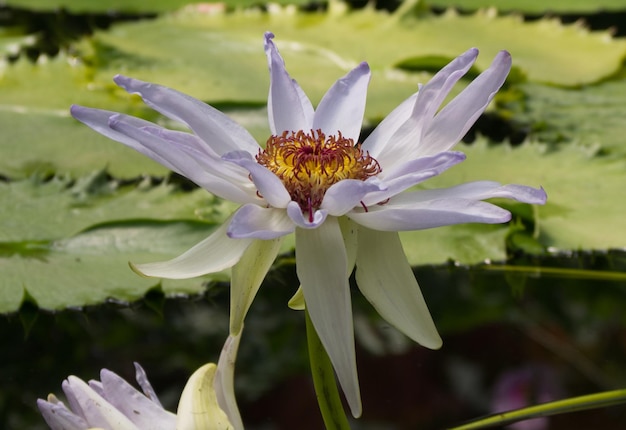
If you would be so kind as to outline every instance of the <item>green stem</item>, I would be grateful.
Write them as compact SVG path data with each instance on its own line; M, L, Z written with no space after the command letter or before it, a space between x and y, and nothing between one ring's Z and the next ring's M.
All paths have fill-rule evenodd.
M350 427L342 405L338 390L332 365L324 347L313 325L307 310L305 309L306 328L310 363L314 386L319 407L327 430L349 430Z
M515 422L528 419L553 415L558 414L611 406L626 403L626 389L604 392L572 398L547 403L516 410L496 414L450 429L451 430L469 430L480 429L495 426L501 426Z

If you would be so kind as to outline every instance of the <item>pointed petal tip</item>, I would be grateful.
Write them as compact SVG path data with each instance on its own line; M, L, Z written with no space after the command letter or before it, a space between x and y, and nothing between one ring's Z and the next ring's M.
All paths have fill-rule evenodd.
M138 275L144 278L150 278L152 277L148 275L143 272L139 267L142 266L141 264L137 265L131 262L128 262L130 269Z
M509 51L505 50L501 50L496 56L494 59L494 63L498 63L499 62L503 63L506 66L511 67L512 63L512 57Z
M134 79L121 74L117 74L113 77L113 81L119 86L123 88L126 88Z
M543 186L540 186L540 187L537 194L537 202L534 204L545 204L547 200L547 194Z
M432 350L438 350L442 347L443 343L443 342L441 338L437 333L437 336L427 340L423 341L422 346Z
M351 412L354 418L360 418L362 414L362 405L359 399L359 403L358 405L350 406Z
M275 37L274 33L270 31L266 31L264 34L264 38L266 43L270 41Z
M472 47L459 56L459 57L468 58L466 59L472 62L478 57L479 53L479 49L475 47Z
M84 120L89 114L90 108L85 107L80 105L72 104L69 110L72 117L79 121L84 122Z

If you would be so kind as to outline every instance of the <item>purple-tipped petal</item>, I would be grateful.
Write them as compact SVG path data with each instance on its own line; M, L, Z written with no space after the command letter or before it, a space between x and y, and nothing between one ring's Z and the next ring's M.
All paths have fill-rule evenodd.
M118 75L113 80L131 94L139 94L147 105L164 115L188 125L201 139L213 148L219 155L236 150L244 150L252 154L258 152L259 146L253 137L241 126L218 110L192 97L169 88Z
M64 391L73 411L78 411L85 419L90 427L113 428L117 430L139 430L123 413L119 411L109 402L96 393L93 389L83 381L74 376L70 376L62 385Z
M126 381L113 372L103 368L100 375L105 398L119 411L131 420L139 429L148 428L156 430L168 430L176 427L176 415L167 411L144 395L138 391Z
M295 230L295 226L284 209L265 208L252 204L248 204L243 206L236 211L232 218L227 231L228 236L234 239L252 238L254 239L269 240L278 238L291 233Z
M329 211L322 209L314 211L312 221L309 217L309 215L307 212L306 218L301 209L297 203L292 201L287 206L287 213L292 221L299 227L306 229L313 229L318 227L325 221Z
M386 145L389 143L391 138L395 133L410 117L412 113L418 96L418 91L406 99L388 115L385 117L365 140L362 145L362 150L369 153L373 157L378 158L385 150Z
M148 379L145 371L139 363L134 362L135 372L135 378L138 384L141 388L145 396L153 402L162 408L162 405L151 384Z
M340 131L345 138L352 139L357 142L360 134L366 102L367 89L371 75L368 63L362 63L335 83L323 97L316 110L312 127L314 131L320 129L327 135L337 135Z
M497 54L490 67L469 84L465 90L449 103L438 113L425 131L418 149L420 155L429 155L448 150L457 143L463 137L478 118L482 114L505 81L511 67L512 62L510 54L505 50Z
M72 105L70 109L71 114L74 118L88 126L99 133L107 137L123 144L145 155L166 167L180 174L183 174L166 159L140 144L140 143L124 134L110 128L109 123L110 118L116 116L120 115L119 113L105 110L89 108L76 105ZM151 123L137 118L132 118L136 122L136 126L155 126Z
M444 99L462 76L467 72L474 62L478 54L478 49L472 48L455 59L442 69L425 85L418 91L414 106L409 118L396 128L386 127L380 132L374 131L364 144L364 149L369 151L372 156L377 159L382 166L392 166L405 160L408 155L411 159L422 153L417 151L423 144L423 134L428 127Z
M368 206L382 202L421 182L438 175L449 168L465 160L466 156L460 152L444 152L431 157L427 157L419 158L400 163L379 175L386 189L379 192L372 192L363 198L363 203Z
M330 215L335 216L340 216L345 214L356 206L360 206L360 201L369 193L386 190L386 187L375 178L371 180L366 181L356 180L343 180L331 186L325 193L321 206L322 209L327 210Z
M348 216L357 223L374 230L389 231L403 231L418 230L464 223L485 223L490 224L503 223L509 221L511 217L510 212L499 207L485 202L456 198L432 200L411 204L395 205L392 200L386 204L375 206L370 206L368 212L351 212Z
M455 198L477 200L483 200L491 198L507 198L526 203L535 204L545 204L547 196L543 188L534 188L526 186L513 184L503 185L497 182L491 181L475 181L447 188L439 189L422 190L404 193L394 198L394 204L398 205L403 204L409 204L431 200Z
M423 297L412 270L405 255L397 233L393 232L382 232L360 227L358 231L358 238L359 246L357 251L356 272L356 280L360 290L383 318L416 342L428 348L435 349L441 348L442 342Z
M230 218L224 224L207 238L176 258L168 261L130 265L135 271L145 276L172 279L187 279L221 271L231 267L238 262L242 255L253 239L231 239L226 234L230 222Z
M274 34L270 32L265 32L265 47L270 75L270 86L268 100L268 112L270 129L273 135L280 135L285 131L297 131L301 130L308 131L313 123L314 111L310 101L298 84L289 75L285 68L284 62L273 42Z
M250 154L244 151L237 151L222 155L222 159L242 167L249 171L252 180L261 196L273 207L278 208L285 208L292 199L279 177L265 167L256 162Z
M54 395L50 395L47 401L40 399L37 400L37 405L44 419L50 428L52 430L84 430L90 427L88 423L81 417L68 410L62 402L58 401Z
M233 171L224 166L221 160L200 151L192 151L189 146L188 138L181 139L182 134L164 133L153 125L138 127L137 119L120 114L112 116L109 120L109 128L133 140L167 162L175 171L185 176L200 186L223 198L240 203L248 203L258 200L247 179L243 174L235 175ZM168 140L163 139L167 136Z
M317 229L296 229L296 268L309 314L316 331L330 358L353 415L359 417L362 409L357 375L351 302L348 280L347 265L347 256L337 218L331 217Z

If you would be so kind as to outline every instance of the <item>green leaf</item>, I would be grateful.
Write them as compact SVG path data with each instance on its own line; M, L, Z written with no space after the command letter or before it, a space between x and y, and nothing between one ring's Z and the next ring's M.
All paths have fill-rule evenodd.
M428 187L450 186L473 180L494 180L504 183L518 183L537 187L542 185L549 197L546 206L537 206L536 220L539 230L539 240L542 245L562 250L622 248L626 245L626 230L619 228L623 223L623 215L626 211L626 201L621 198L626 177L626 160L590 155L588 148L571 144L549 152L547 145L527 143L514 148L506 144L488 145L483 139L469 146L456 146L468 155L467 161L424 183Z
M216 224L221 223L236 206L215 197L201 189L190 192L182 192L172 185L165 183L153 187L147 180L137 184L123 185L109 178L103 171L75 181L65 178L56 177L44 182L36 178L14 182L0 183L0 222L3 226L0 236L0 312L15 312L25 300L42 308L50 310L101 303L108 298L124 301L132 301L141 298L149 289L159 285L160 280L141 278L128 268L128 261L140 263L173 258L208 236ZM224 273L210 277L185 281L162 281L164 294L199 293L209 279L225 279Z
M477 264L486 260L499 261L506 259L506 238L509 232L508 226L504 225L464 224L431 229L405 232L399 233L408 262L413 266L429 264L441 264L449 260L463 264Z
M514 17L499 17L485 13L462 17L449 13L440 16L414 15L408 6L393 14L368 8L350 13L340 4L332 3L328 12L305 13L286 8L270 7L271 13L256 11L208 14L184 10L149 21L118 24L75 47L81 55L77 58L62 54L51 60L43 58L35 65L23 59L0 69L0 126L4 133L0 147L0 174L15 178L23 178L37 171L67 172L78 176L106 167L117 177L128 178L142 174L163 175L166 169L125 147L100 136L69 117L68 108L73 103L133 114L167 125L172 125L113 84L111 76L121 73L173 87L215 105L240 121L262 143L269 133L264 107L268 84L267 66L262 47L262 33L269 28L274 30L290 71L316 103L333 82L360 61L369 60L373 70L366 117L371 123L381 119L416 89L418 83L428 81L434 58L438 64L455 57L473 44L482 50L474 72L484 70L499 49L508 48L513 54L516 67L531 80L548 81L566 85L596 81L614 73L624 56L626 41L610 40L608 33L589 33L576 26L563 26L555 21L524 22ZM527 40L542 40L540 44L529 44ZM412 71L400 70L409 66Z
M519 86L524 96L523 108L514 114L514 121L531 124L532 136L542 141L553 143L572 142L588 148L589 155L596 153L604 155L625 155L624 135L626 137L626 103L626 80L606 82L592 86L586 86L576 90L559 88L530 83Z
M147 2L144 0L108 0L104 1L84 0L5 0L4 4L12 7L16 7L41 11L54 11L60 9L64 9L74 13L110 13L113 11L118 11L138 13L171 11L187 5L194 5L188 7L208 11L222 8L222 4L231 7L247 7L259 4L260 2L256 0L225 0L220 3L211 4L205 1L199 0L154 0ZM277 0L273 3L284 4L304 4L308 1L300 0Z
M132 99L111 84L95 92L89 78L92 70L62 54L51 60L46 58L35 64L23 59L0 70L0 128L2 132L0 143L0 174L14 178L24 178L36 172L69 172L76 176L85 175L94 170L106 168L117 177L135 177L141 174L164 175L167 169L130 149L98 134L69 116L69 108L72 103L92 105L100 108L135 113L144 111L143 117L150 113L140 101Z
M0 232L0 243L17 243L46 241L70 237L96 224L133 219L174 220L188 220L195 221L201 219L212 222L221 222L231 213L235 206L215 197L201 189L188 193L179 191L172 185L165 183L158 186L152 186L147 182L136 185L121 186L115 181L108 180L103 172L98 172L90 177L86 177L75 183L69 179L56 177L46 182L35 179L4 183L0 183L0 223L5 227Z
M577 24L565 25L551 18L525 23L520 16L498 16L492 12L481 11L469 16L460 16L452 11L439 16L411 13L410 3L393 14L370 8L350 12L343 4L331 3L328 12L303 13L287 9L272 8L270 13L243 11L220 14L175 13L152 21L119 24L106 32L98 32L93 39L93 49L103 71L109 76L113 70L178 87L204 99L224 97L249 100L260 95L265 98L267 77L261 49L261 34L268 29L275 33L290 72L316 101L336 78L339 70L344 72L361 61L368 61L374 72L370 100L376 100L378 91L385 93L394 87L391 83L414 85L416 76L402 74L394 75L396 66L416 58L455 57L473 45L482 50L476 66L483 71L500 49L507 49L512 53L515 65L525 72L529 80L564 85L575 85L594 82L617 72L626 53L626 40L611 40L609 32L590 33ZM136 58L135 62L124 62L128 58ZM184 70L185 80L177 74ZM386 93L385 101L394 95Z
M138 277L128 266L128 261L139 262L155 261L173 258L210 234L213 226L205 223L179 222L157 223L158 222L126 222L104 225L81 233L73 237L42 244L36 252L6 254L0 257L0 313L13 312L19 308L26 297L41 309L52 310L98 304L110 299L117 301L129 302L141 298L149 290L160 284L165 294L195 294L203 291L208 281L218 279L225 280L226 276L222 274L188 280L162 280Z
M624 10L624 2L621 0L551 0L548 2L544 0L428 0L429 5L440 7L456 7L466 10L473 10L484 8L493 7L503 11L519 11L523 13L534 14L557 13L588 13L615 10Z

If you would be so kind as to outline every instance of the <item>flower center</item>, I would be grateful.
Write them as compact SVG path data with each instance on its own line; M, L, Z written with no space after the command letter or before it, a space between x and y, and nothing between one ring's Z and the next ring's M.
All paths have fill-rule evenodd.
M345 179L364 180L381 172L380 164L367 153L363 153L359 144L355 144L353 140L344 138L340 132L336 135L327 136L320 130L314 131L309 132L285 132L280 136L272 136L268 139L265 150L260 150L256 158L257 162L267 168L279 177L288 191L293 201L298 203L303 212L308 212L310 221L313 220L314 211L320 207L325 193L333 184Z

